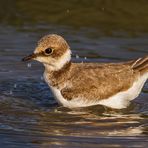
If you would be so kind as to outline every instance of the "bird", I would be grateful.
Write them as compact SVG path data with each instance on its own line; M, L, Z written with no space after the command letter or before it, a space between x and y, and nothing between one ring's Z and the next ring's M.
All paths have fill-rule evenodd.
M43 76L45 81L48 85L54 97L60 105L69 108L78 108L92 106L96 105L100 105L114 109L122 109L128 107L131 101L135 99L140 93L144 85L148 78L148 54L144 57L122 62L108 63L93 63L85 62L77 63L71 61L71 56L72 52L68 43L62 36L55 34L49 34L42 37L37 43L37 45L33 53L25 57L21 60L24 61L35 60L43 63L45 68Z

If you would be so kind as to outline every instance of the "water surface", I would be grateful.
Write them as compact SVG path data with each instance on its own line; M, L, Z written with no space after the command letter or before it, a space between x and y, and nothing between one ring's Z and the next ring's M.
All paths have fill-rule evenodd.
M140 4L137 0L131 6L131 2L118 1L113 4L113 2L101 1L94 1L91 5L89 0L85 2L80 1L78 6L78 1L66 2L67 1L55 2L50 2L46 1L42 3L38 0L35 4L33 0L29 3L20 0L12 3L12 1L2 2L0 13L0 90L0 143L1 147L87 147L91 148L96 147L147 147L148 141L148 82L144 87L139 97L133 101L127 109L119 110L114 110L101 106L97 106L85 108L81 108L73 110L59 106L54 99L48 87L43 80L42 74L44 69L42 65L36 62L26 63L21 62L22 57L31 53L35 48L37 40L45 34L56 33L63 35L70 45L73 52L72 60L79 62L118 62L144 56L148 54L148 44L147 21L146 17L147 11L147 2L143 0ZM143 18L139 18L141 23L134 18L143 13ZM84 21L80 21L87 13L88 17ZM128 6L120 9L122 5ZM101 16L96 18L95 14ZM114 18L121 18L118 21Z

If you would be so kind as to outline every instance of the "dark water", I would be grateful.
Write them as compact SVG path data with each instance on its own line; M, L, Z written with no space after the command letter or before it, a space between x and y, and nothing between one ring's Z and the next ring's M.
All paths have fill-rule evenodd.
M29 63L22 63L21 58L33 51L36 45L37 40L43 35L51 33L57 33L63 35L68 41L73 52L73 61L110 62L117 62L143 56L148 54L148 7L148 2L145 0L138 1L104 0L92 1L88 0L82 1L75 0L69 1L48 1L32 0L28 2L23 0L15 1L7 0L0 3L0 11L0 98L0 147L77 147L87 147L91 148L96 147L106 148L115 147L147 147L148 143L148 84L147 82L140 96L132 102L130 106L126 109L120 110L112 110L101 106L97 106L72 110L58 106L42 77L43 67L40 63L35 62Z

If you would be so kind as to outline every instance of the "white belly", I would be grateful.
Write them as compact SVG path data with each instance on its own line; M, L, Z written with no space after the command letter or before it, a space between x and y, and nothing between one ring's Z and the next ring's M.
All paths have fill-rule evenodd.
M125 91L117 93L117 94L109 98L101 100L102 101L95 101L96 99L90 101L86 101L86 99L80 98L75 98L69 101L68 101L61 95L60 90L54 87L50 86L50 84L48 83L51 89L51 90L55 97L58 102L62 105L66 107L72 108L79 107L83 107L95 105L99 104L102 105L117 109L120 109L125 108L129 105L130 101L134 99L138 96L141 91L142 88L144 84L148 78L148 73L146 73L146 74L142 76L135 82L134 83L132 87Z

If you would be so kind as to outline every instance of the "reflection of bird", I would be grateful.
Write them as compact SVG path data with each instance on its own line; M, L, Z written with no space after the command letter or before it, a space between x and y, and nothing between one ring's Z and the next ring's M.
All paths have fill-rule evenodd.
M32 59L39 61L43 63L45 67L44 77L55 97L59 103L66 107L72 108L77 107L82 107L100 104L113 108L119 109L127 107L130 101L136 98L139 94L144 84L148 78L148 56L131 61L119 63L73 63L69 60L71 60L71 51L66 41L59 35L52 34L44 37L39 41L37 46L33 54L24 58L23 61L26 61Z

